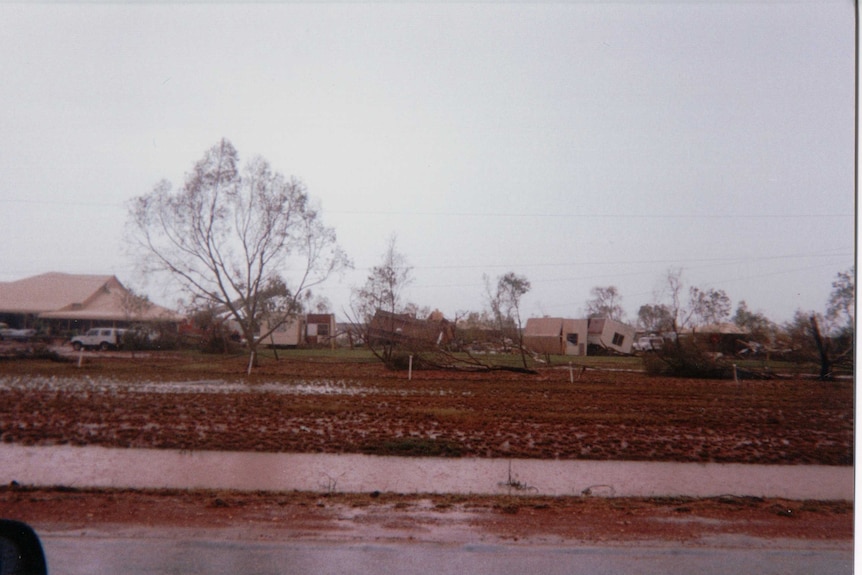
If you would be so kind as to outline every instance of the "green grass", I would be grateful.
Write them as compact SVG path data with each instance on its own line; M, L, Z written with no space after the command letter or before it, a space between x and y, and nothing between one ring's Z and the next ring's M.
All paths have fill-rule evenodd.
M268 358L273 359L277 356L280 359L297 360L311 360L326 361L349 362L374 362L378 361L371 351L366 348L349 349L341 348L332 349L316 348L276 349L261 348L257 351L261 358Z

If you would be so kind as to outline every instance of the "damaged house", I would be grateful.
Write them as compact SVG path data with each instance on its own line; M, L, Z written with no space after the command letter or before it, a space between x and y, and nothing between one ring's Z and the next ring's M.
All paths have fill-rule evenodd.
M632 353L636 332L635 328L621 322L615 320L604 318L590 318L588 329L588 344L604 350L618 353L628 355Z
M635 335L635 329L621 322L604 318L576 319L554 318L529 318L524 333L524 345L533 352L543 354L583 356L588 354L591 346L596 351L608 351L623 354L631 354Z
M582 356L587 354L588 332L588 320L582 319L546 318L528 318L524 332L524 345L533 352L541 354Z
M446 346L454 340L454 326L437 311L433 312L427 319L419 319L407 314L397 314L378 309L367 328L367 341L372 344L395 345L400 344L411 347Z

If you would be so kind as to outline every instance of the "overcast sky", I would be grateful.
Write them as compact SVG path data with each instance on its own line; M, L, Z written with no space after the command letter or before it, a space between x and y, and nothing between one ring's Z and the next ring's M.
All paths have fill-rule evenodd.
M223 136L232 141L243 159L261 154L279 171L302 178L357 267L322 290L339 314L351 291L380 260L390 235L415 269L408 299L448 314L484 308L483 273L493 278L510 271L525 275L534 286L523 302L524 315L580 316L593 286L617 285L632 323L641 304L652 303L669 268L681 268L688 285L717 289L782 323L798 308L823 311L836 274L854 263L854 50L854 4L848 0L812 2L515 3L149 4L0 4L0 282L51 271L109 274L169 305L176 297L141 279L121 248L127 200L150 191L162 177L179 185L196 160Z

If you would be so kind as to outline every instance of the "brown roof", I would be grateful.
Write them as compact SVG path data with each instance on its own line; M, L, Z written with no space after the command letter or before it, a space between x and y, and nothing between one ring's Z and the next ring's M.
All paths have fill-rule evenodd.
M76 305L82 305L98 291L112 280L119 285L119 281L113 276L101 275L80 275L51 272L11 282L0 282L0 311L11 313L36 313L52 311Z
M710 324L699 326L686 330L685 331L689 333L708 334L731 335L745 335L749 333L748 330L739 326L734 323L726 322L727 323Z
M126 309L123 302L128 291L115 276L105 275L85 275L51 272L11 282L0 282L0 312L36 314L45 318L110 320L127 320L133 315L137 319L150 320L161 319L176 320L180 317L175 313L158 305L152 304L140 314L132 314Z

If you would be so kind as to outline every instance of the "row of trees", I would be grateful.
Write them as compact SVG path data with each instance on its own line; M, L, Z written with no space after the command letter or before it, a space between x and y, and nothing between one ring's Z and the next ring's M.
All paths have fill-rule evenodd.
M682 269L668 270L663 290L656 296L656 302L643 305L638 309L637 328L646 332L675 336L685 330L695 330L700 327L730 322L746 331L750 351L757 350L803 361L819 362L821 378L829 377L836 363L851 362L855 336L855 268L837 273L824 313L811 310L798 310L791 321L778 325L760 312L750 310L743 299L739 302L734 313L731 299L724 290L691 286L686 289ZM594 287L585 308L591 317L608 317L623 321L622 297L615 286Z
M265 159L255 156L242 167L237 150L224 138L204 154L176 190L169 181L159 182L150 193L134 199L129 209L128 244L146 272L168 272L181 284L192 308L228 313L238 326L252 353L272 332L313 303L315 287L353 264L338 244L334 230L324 224L302 181L276 173ZM820 342L819 353L829 355L829 344L839 336L852 343L855 320L855 272L851 269L838 275L825 314L800 311L791 323L779 327L741 301L733 316L731 300L723 290L685 286L681 269L668 271L664 289L655 302L640 307L637 322L642 330L658 333L677 332L688 327L731 320L750 331L753 337L776 345L784 336L792 347L803 332ZM395 237L391 237L380 264L371 269L364 285L354 290L351 305L355 321L367 323L377 310L420 315L424 310L404 300L405 289L412 282L412 269L404 255L398 252ZM523 354L521 300L531 287L528 278L509 271L494 280L484 276L488 309L472 318L492 323L497 330L514 338ZM588 316L624 320L622 297L616 286L594 287L584 309Z
M773 342L783 332L793 332L798 325L810 323L811 315L815 316L820 327L831 336L852 332L855 324L855 269L851 269L838 273L832 285L833 289L826 304L825 313L799 310L792 321L782 326L774 323L763 314L749 309L745 300L740 300L734 313L731 299L724 290L691 286L686 289L682 269L668 270L663 290L656 296L656 302L642 305L638 311L636 323L641 331L656 333L670 333L700 326L731 322L745 329L756 339ZM615 286L593 287L585 307L588 317L606 317L620 321L625 321L621 294Z

